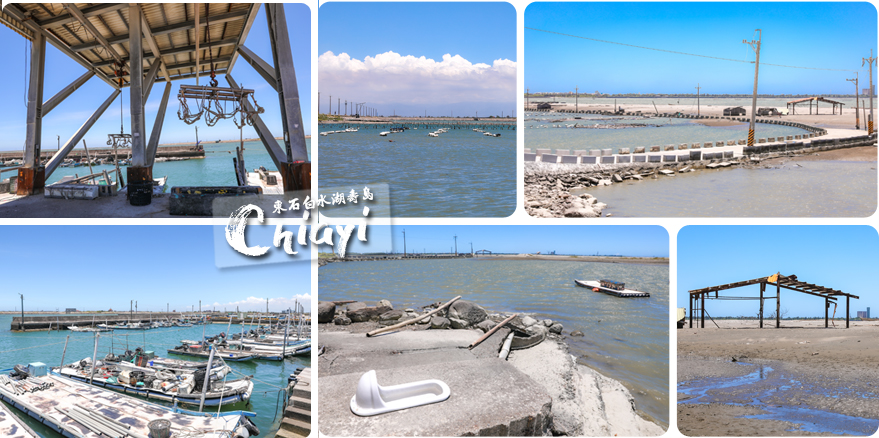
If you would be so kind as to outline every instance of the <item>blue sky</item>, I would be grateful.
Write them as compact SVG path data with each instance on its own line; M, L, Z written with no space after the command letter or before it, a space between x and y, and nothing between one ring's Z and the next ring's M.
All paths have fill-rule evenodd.
M320 7L318 48L320 76L321 112L327 112L328 97L333 94L333 109L335 113L337 99L361 102L378 109L380 114L423 115L425 110L434 115L474 115L477 111L482 115L499 114L502 110L507 114L515 108L516 71L505 67L516 60L516 11L511 4L500 2L472 3L394 3L328 2ZM400 55L402 59L378 56L389 52ZM495 65L497 60L508 60L505 64ZM451 55L452 59L443 62L444 55ZM345 53L349 58L335 59ZM376 62L357 63L370 59Z
M188 310L201 300L204 308L254 310L265 309L265 299L270 298L270 310L279 311L293 306L295 298L304 303L305 309L310 309L310 263L287 263L220 269L215 265L214 240L211 226L143 226L2 226L3 244L0 251L3 272L16 274L3 276L2 310L15 310L19 304L19 292L25 295L25 310L52 310L73 307L82 310L129 310L130 300L137 300L139 311L164 311L168 303L172 310ZM272 242L263 240L256 243L270 246Z
M677 252L678 256L677 297L679 307L688 307L688 290L759 278L779 272L783 275L797 275L798 280L831 288L859 296L859 300L851 300L851 316L869 306L873 315L879 314L879 296L876 292L874 273L879 262L879 236L874 228L867 226L686 226L678 234ZM788 310L788 316L824 317L823 298L782 290L781 308ZM736 301L706 300L706 309L711 316L757 316L759 301ZM727 296L759 296L759 285L752 285L720 293ZM844 316L845 300L840 298L837 316ZM766 302L772 310L764 312L768 315L774 310L775 300ZM766 295L775 296L773 290Z
M26 74L29 67L24 61L29 42L5 26L0 26L0 56L11 61L0 72L0 80L12 91L9 105L0 108L0 130L6 134L0 140L0 150L20 150L24 145L26 116ZM112 92L111 87L94 76L80 89L75 92L43 119L43 150L57 148L59 134L62 145ZM311 82L311 19L309 6L289 3L285 7L299 90L302 113L306 134L310 134ZM276 93L255 71L247 62L240 60L234 66L233 76L242 87L255 89L256 100L266 111L262 118L276 137L282 135L279 101ZM85 72L84 68L47 43L46 76L44 94L44 102ZM194 125L187 125L178 119L176 94L179 84L195 84L195 78L174 82L162 132L162 143L195 141ZM107 133L119 133L120 121L120 102L118 97L84 138L90 147L106 147ZM272 60L264 9L260 8L245 45L270 64ZM231 120L221 122L210 128L201 119L198 123L200 140L237 139L240 133ZM145 106L146 133L150 132L162 97L163 83L158 83L153 89ZM125 132L130 133L128 88L121 93L125 122ZM245 127L244 138L253 138L257 136L252 127ZM218 75L219 86L228 86L223 75ZM201 78L202 85L209 79Z
M500 253L530 253L555 251L559 254L593 255L597 254L655 257L669 257L668 235L664 228L657 226L606 226L590 225L572 226L568 225L518 226L495 225L489 226L392 226L389 234L385 226L369 226L368 247L353 239L349 244L348 251L359 252L384 251L389 249L391 239L394 252L403 252L403 229L406 231L407 252L448 252L454 248L455 242L453 236L457 235L458 252L470 252L471 241L475 251L484 249Z
M844 80L855 77L854 70L860 70L861 88L868 88L868 70L861 67L862 59L876 53L877 31L877 11L870 3L817 2L777 3L766 2L732 3L723 2L551 3L534 2L525 10L525 87L533 91L573 91L576 85L581 92L624 93L694 93L698 82L702 93L752 93L754 65L666 53L549 34L527 29L534 28L608 41L716 57L754 61L754 52L742 41L756 39L754 29L763 29L759 93L801 93L810 94L853 93L854 85ZM808 70L767 66L763 63L809 67L845 69L850 72Z

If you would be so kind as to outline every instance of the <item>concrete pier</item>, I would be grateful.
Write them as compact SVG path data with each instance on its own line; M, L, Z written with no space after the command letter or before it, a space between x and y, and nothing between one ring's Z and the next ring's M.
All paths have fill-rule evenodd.
M319 430L329 436L473 436L533 436L547 433L551 420L552 399L542 386L507 362L497 358L498 345L509 330L503 329L471 351L465 347L482 335L478 330L399 331L369 338L360 333L321 332L320 337L327 350L319 359L321 411ZM429 379L439 379L450 386L452 396L446 401L370 417L360 417L351 412L350 403L360 377L369 370L376 370L380 386L393 385Z
M282 438L305 438L310 435L312 428L311 406L312 394L312 370L310 367L304 369L296 375L298 380L290 385L289 391L290 395L281 422L280 428L275 436Z

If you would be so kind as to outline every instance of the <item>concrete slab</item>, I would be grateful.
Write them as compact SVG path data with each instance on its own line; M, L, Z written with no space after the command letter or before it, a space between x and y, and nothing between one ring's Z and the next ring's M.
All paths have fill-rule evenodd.
M362 373L353 373L321 377L319 430L327 436L460 436L464 435L521 436L542 435L549 425L552 400L543 387L505 361L495 358L486 358L476 360L451 362L377 370L379 385L396 385L420 380L439 379L451 388L451 397L444 402L407 409L370 417L359 417L350 410L350 402Z

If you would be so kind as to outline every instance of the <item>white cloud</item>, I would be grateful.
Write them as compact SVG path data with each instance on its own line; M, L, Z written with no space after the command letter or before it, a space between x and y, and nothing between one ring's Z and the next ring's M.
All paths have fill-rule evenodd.
M329 51L319 56L319 84L322 100L331 94L342 98L355 99L376 105L392 103L411 104L446 104L460 102L509 102L515 100L516 75L516 62L504 59L495 60L491 65L483 63L472 63L459 55L445 54L441 61L408 55L404 56L391 51L361 60L351 58L347 53L335 54Z
M269 310L273 312L279 312L288 309L293 309L297 300L303 306L306 313L310 313L311 309L311 298L310 294L298 294L291 297L283 297L269 298ZM224 303L216 302L212 305L218 310L225 309L229 311L233 311L237 308L241 311L265 311L266 307L266 297L255 297L251 296L243 300Z

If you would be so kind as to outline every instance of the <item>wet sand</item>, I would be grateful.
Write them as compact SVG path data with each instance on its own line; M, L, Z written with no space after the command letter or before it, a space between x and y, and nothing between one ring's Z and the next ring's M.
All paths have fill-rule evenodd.
M810 161L844 161L873 162L877 161L877 146L860 146L849 148L839 149L809 154L786 157L775 158L763 161L764 163L775 164L779 164L783 162Z
M745 389L727 388L712 392L708 400L714 403L683 404L690 396L680 391L691 382L742 377L760 366L771 370L757 382L739 388L764 388L759 400L770 406L798 409L813 409L831 413L875 420L879 419L879 391L872 382L879 381L879 349L875 349L875 340L879 332L879 321L851 321L851 329L845 329L845 321L836 321L836 328L825 329L823 319L782 321L782 329L774 329L774 321L766 321L763 329L759 329L757 321L718 320L721 330L708 321L705 329L686 328L678 330L678 426L682 433L691 436L761 436L816 435L802 430L787 431L798 428L798 422L737 418L743 415L755 415L767 412L754 406L754 394Z

